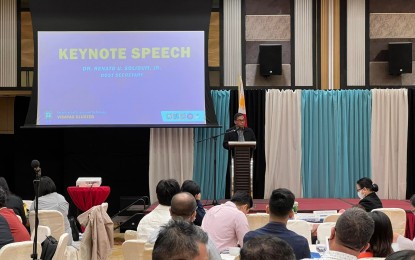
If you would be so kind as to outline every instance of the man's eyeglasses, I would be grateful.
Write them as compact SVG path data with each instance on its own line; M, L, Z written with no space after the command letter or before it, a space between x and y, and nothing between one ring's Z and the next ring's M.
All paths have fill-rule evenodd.
M244 119L238 119L235 121L239 121L242 122L246 120Z

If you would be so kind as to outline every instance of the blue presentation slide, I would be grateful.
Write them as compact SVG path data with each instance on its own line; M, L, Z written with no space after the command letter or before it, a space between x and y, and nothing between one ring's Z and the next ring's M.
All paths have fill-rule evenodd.
M195 31L107 32L89 31L87 32L38 32L38 90L37 125L155 125L206 124L205 105L205 40L203 31Z

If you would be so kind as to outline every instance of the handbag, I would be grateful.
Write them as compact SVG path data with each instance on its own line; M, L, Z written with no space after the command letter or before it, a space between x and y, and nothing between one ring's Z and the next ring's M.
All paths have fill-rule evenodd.
M57 248L58 242L53 236L47 236L45 240L41 243L42 249L42 251L40 259L45 260L52 260L53 257Z
M72 235L73 241L79 241L79 232L80 234L78 227L76 219L72 216L68 217L68 218L72 232Z

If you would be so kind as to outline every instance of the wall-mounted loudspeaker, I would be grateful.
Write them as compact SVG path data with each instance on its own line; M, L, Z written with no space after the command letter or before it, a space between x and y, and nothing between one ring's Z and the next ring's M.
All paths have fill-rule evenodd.
M389 70L389 75L400 75L403 73L412 73L412 42L391 42L388 44Z
M264 76L277 75L281 75L282 73L282 46L278 44L260 44L259 49L259 57L260 71L260 75Z

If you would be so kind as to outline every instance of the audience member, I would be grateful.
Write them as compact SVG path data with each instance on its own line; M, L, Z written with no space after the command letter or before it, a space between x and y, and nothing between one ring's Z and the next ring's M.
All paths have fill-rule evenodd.
M398 251L392 254L385 258L385 260L415 260L415 251L413 250L401 250L403 251Z
M281 188L273 191L269 200L269 205L266 206L266 211L269 215L269 223L263 227L247 233L244 238L244 244L255 237L266 235L270 235L275 236L287 242L292 247L297 259L310 258L310 252L307 239L291 230L288 230L286 226L289 219L294 217L293 206L295 199L294 195L289 189Z
M196 201L193 195L187 192L181 192L172 197L171 206L170 210L172 221L178 221L176 220L186 221L193 224L196 214ZM221 257L214 244L212 240L208 239L207 247L208 257L209 260L221 260ZM148 243L154 244L159 234L160 230L156 230L149 238Z
M366 177L359 179L356 184L356 188L358 196L361 200L359 202L360 205L364 207L367 212L371 212L374 209L383 207L381 200L379 198L376 193L378 190L378 185L374 183L372 183L372 180Z
M153 249L152 256L152 260L162 260L185 259L203 260L207 259L207 251L206 247L208 242L208 237L206 233L195 225L186 221L176 220L178 221L171 221L161 229Z
M222 252L230 247L234 247L238 245L238 243L243 247L243 238L249 230L248 222L246 216L253 204L252 197L246 192L238 191L232 196L231 200L223 204L215 206L208 210L202 222L202 229L208 233L210 238L214 241L217 249Z
M373 257L385 257L393 253L392 245L393 239L393 234L392 225L390 220L388 216L384 213L380 211L376 211L368 213L374 221L374 232L369 242L370 246L367 251L360 254L358 258Z
M27 225L26 212L25 212L22 199L11 192L9 188L8 184L5 178L4 177L0 177L0 186L6 193L7 194L6 207L13 210L16 214L17 215L19 215L22 221L23 225Z
M196 210L197 206L196 201L192 194L191 194L187 192L180 192L173 196L171 203L170 212L172 219L177 220L181 220L191 222L192 224L196 216Z
M184 181L181 187L181 191L184 192L188 192L194 196L196 200L197 206L196 213L196 217L194 223L195 224L199 226L201 226L203 218L204 217L206 212L203 206L200 201L201 199L201 192L200 188L198 184L192 180L187 180L185 181Z
M255 260L259 259L264 260L276 260L274 259L283 260L292 260L296 259L295 255L293 250L289 244L283 240L275 236L265 235L267 236L261 236L255 237L246 242L241 250L240 257L241 260Z
M356 204L351 207L353 207L362 209L366 211L365 207L360 204ZM344 213L345 210L343 208L342 212L339 211L340 214Z
M335 226L332 230L329 240L329 250L320 258L327 260L355 260L360 253L366 250L369 246L369 241L374 231L374 221L364 210L355 207L345 211L338 219Z
M14 239L11 232L9 225L4 217L0 215L0 249L4 246L6 245L14 242Z
M69 237L68 241L68 245L71 245L73 241L72 232L68 218L69 204L64 197L60 194L56 192L56 186L54 182L49 176L43 176L40 178L38 191L39 193L38 204L38 210L56 210L60 212L64 217L64 221L65 233L68 233ZM34 203L32 203L30 207L30 214L34 214Z
M0 186L0 216L5 219L8 225L13 238L13 242L29 241L31 240L30 236L26 228L25 228L12 209L5 207L6 205L7 196L6 191L2 188ZM1 232L0 236L4 235Z
M172 197L180 191L180 185L176 180L172 179L162 180L157 184L156 191L157 197L159 204L155 209L148 214L142 218L138 225L137 230L137 238L147 241L149 237L155 230L168 223L171 218L170 213L170 209L171 201Z
M409 239L395 232L394 235L393 242L395 242L397 243L400 250L404 250L406 249L411 250L415 250L415 238L412 240ZM411 204L412 206L412 211L415 215L415 193L410 199Z

